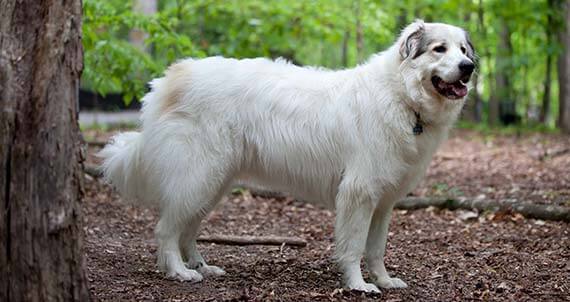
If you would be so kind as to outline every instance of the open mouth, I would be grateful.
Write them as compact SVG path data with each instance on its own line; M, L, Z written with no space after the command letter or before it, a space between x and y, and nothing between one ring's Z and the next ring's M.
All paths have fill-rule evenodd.
M446 82L437 76L433 76L431 79L433 85L437 92L447 98L452 99L458 99L462 98L466 96L468 92L467 84L469 80L469 76L464 77L455 82L451 83Z

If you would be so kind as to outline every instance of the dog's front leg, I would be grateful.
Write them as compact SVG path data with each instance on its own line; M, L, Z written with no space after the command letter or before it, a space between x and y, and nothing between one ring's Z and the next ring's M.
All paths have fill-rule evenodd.
M380 204L379 206L374 212L371 223L366 246L366 263L371 275L374 279L374 283L380 287L385 288L403 288L407 287L407 284L399 278L394 278L390 277L385 267L384 260L389 223L393 207L393 203L388 204Z
M335 203L337 213L335 227L335 234L336 244L335 257L338 262L343 273L344 283L346 288L368 292L380 292L377 286L371 283L366 283L363 278L360 266L361 259L364 252L367 236L374 207L371 194L357 185L353 184L349 184L345 182L340 186Z

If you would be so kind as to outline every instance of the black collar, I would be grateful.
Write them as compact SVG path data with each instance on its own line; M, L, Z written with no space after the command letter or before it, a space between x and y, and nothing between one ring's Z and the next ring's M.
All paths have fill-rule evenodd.
M424 129L423 130L424 123L421 119L421 117L419 113L415 111L414 112L416 118L416 122L414 127L413 128L413 132L415 136L419 135L423 133Z

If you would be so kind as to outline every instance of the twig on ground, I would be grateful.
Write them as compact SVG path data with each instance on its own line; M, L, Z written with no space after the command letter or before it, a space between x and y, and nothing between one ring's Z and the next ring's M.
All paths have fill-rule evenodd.
M243 236L221 235L212 235L208 236L202 236L198 237L197 242L203 242L212 243L228 245L271 245L279 246L283 245L302 247L306 246L307 242L303 239L295 237L262 236Z

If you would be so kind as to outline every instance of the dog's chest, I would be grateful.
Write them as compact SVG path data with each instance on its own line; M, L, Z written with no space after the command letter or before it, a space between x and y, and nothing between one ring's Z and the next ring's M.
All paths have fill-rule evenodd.
M415 135L414 140L406 152L406 164L407 168L400 179L399 186L398 195L403 196L413 190L421 180L425 174L430 163L441 142L445 136L445 133L436 132L438 133L424 131L421 134Z
M415 136L415 148L417 151L416 160L418 163L427 161L429 162L433 156L440 144L444 136L444 133L437 133L423 132Z

